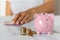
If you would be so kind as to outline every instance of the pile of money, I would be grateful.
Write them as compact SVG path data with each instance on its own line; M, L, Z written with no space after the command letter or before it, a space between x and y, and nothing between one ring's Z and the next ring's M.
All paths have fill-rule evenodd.
M25 35L32 36L35 34L38 34L36 32L31 30L30 28L22 27L20 29L21 35Z

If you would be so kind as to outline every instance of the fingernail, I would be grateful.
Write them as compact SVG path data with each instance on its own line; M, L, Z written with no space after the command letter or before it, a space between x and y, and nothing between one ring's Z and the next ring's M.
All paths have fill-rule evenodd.
M19 24L19 22L16 22L16 24Z
M27 21L24 22L27 23Z
M23 24L23 22L20 23Z

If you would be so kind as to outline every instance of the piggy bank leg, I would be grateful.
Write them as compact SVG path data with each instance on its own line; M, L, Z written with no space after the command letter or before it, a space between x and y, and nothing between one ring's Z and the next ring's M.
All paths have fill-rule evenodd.
M52 33L52 31L48 32L47 31L47 35L53 34Z
M39 31L37 31L37 35L40 35L41 32Z

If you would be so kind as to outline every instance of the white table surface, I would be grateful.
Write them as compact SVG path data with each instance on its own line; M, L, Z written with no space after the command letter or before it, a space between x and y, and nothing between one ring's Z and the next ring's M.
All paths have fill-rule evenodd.
M59 32L60 28L59 25L60 27L60 18L59 20L60 16L55 16L54 21L54 29L52 30L56 31L51 35L48 36L43 34L44 35L35 36L29 37L31 36L21 36L19 31L19 27L17 27L11 26L13 27L4 25L4 22L7 21L11 20L13 17L0 17L0 40L60 40L60 33L59 35L60 31ZM29 26L29 28L33 29L31 30L36 30L34 29L33 20L32 22L22 25L23 26Z

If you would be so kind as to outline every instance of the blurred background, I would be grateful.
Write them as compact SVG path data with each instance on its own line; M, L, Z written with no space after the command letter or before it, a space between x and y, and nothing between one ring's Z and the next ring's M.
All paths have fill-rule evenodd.
M7 16L8 14L9 12L10 14L10 2L9 1L11 0L0 0L0 16ZM60 1L60 0L55 0L55 15L60 15L60 3L59 5Z
M0 0L0 16L5 16L6 10L6 0Z
M7 16L8 14L9 12L10 14L10 0L0 0L0 16Z
M55 13L56 15L60 15L60 0L55 0Z

